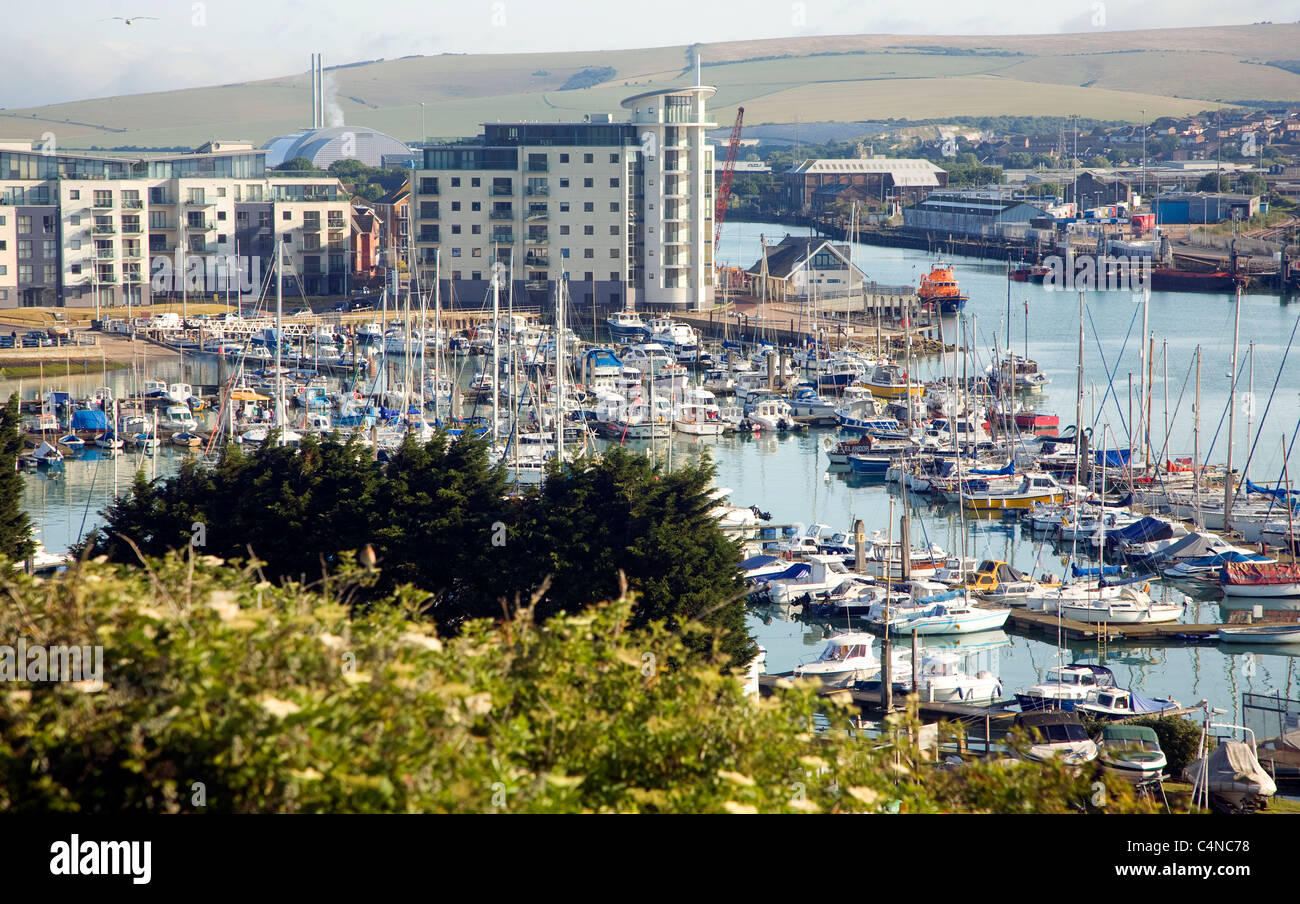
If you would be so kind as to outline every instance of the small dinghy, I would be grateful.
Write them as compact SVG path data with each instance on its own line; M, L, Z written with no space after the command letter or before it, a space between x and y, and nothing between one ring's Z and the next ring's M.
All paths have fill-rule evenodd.
M1217 634L1220 641L1226 643L1289 644L1300 644L1300 624L1277 624L1270 625L1226 626L1219 629Z
M1136 785L1142 785L1160 779L1167 764L1167 759L1161 748L1155 731L1148 726L1122 725L1105 725L1098 741L1098 759L1105 771L1116 775Z

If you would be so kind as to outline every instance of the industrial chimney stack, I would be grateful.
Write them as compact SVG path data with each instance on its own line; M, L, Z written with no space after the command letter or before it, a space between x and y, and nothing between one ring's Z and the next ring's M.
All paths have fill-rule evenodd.
M312 115L311 127L316 130L324 127L323 104L323 67L321 54L311 54Z

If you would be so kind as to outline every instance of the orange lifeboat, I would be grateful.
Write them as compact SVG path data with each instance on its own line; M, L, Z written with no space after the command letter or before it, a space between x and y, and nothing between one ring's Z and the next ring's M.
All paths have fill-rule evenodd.
M918 296L923 304L935 307L943 314L951 314L960 312L969 298L961 293L952 266L938 262L932 266L931 271L923 276L918 291Z

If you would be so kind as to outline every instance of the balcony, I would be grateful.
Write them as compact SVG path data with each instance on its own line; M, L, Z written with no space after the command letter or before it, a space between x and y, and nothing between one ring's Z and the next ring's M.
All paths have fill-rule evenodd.
M104 199L96 198L93 203L93 208L98 209L113 209L114 205L112 198Z
M549 234L548 230L531 230L525 239L529 243L545 243L549 242Z
M96 235L116 235L118 231L117 226L111 225L94 225L92 232Z
M532 253L525 256L525 266L532 267L549 267L549 255Z
M189 199L184 202L184 206L189 207L201 208L216 207L215 202L211 202L200 199Z
M494 209L489 212L489 218L492 220L512 220L514 217L514 211L510 209L502 210Z
M440 232L422 232L417 235L416 241L419 243L431 244L440 242Z
M141 259L145 256L141 248L137 245L136 247L127 247L123 249L122 257L126 259Z
M207 221L186 221L185 228L190 231L210 231L215 229L215 225Z
M118 281L116 273L101 273L94 281L98 284L102 285L107 284L114 284Z
M493 185L489 193L492 196L513 196L513 188L510 186L501 186Z
M547 291L549 288L549 280L528 280L525 284L527 291Z
M537 197L549 195L549 186L544 184L540 185L531 185L531 184L526 187L525 195Z
M123 209L134 210L143 209L143 202L138 199L124 199L122 203Z
M137 235L142 232L142 227L137 223L134 224L124 223L121 230L124 234Z
M131 284L144 282L141 272L138 270L127 270L123 277L123 282Z
M527 220L533 222L547 219L549 215L547 208L530 208L527 213Z

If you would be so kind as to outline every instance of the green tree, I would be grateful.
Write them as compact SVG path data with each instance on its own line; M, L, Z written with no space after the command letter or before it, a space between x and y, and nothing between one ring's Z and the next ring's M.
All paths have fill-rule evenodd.
M303 157L297 157L286 161L273 168L277 171L284 171L309 172L317 171L317 168L310 159Z
M8 402L0 411L0 556L6 557L12 562L23 562L35 549L30 519L22 507L23 479L17 468L18 459L24 448L19 398L16 393L10 396Z
M1221 190L1222 180L1221 173L1217 172L1212 173L1208 173L1201 178L1197 185L1197 191L1202 192L1217 192Z

